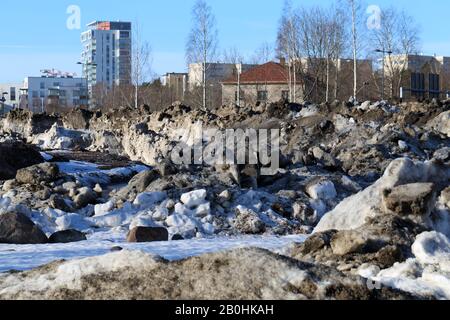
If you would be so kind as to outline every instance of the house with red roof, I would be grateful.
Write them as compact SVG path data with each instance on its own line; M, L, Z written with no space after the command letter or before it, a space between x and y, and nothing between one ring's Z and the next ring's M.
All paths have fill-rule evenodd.
M222 82L222 103L225 105L236 103L240 105L244 104L269 103L273 103L289 99L289 70L285 63L268 62L250 69L241 73L240 76L234 74L229 78ZM302 82L299 78L296 83L296 101L302 101L303 95ZM240 89L240 103L237 103L238 97L238 86Z

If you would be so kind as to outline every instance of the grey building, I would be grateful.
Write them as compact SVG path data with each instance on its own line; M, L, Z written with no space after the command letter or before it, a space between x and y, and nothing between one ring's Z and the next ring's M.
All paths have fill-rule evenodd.
M88 87L91 93L94 86L98 84L103 84L109 89L114 85L130 84L131 78L132 32L132 26L130 22L120 22L96 21L87 25L88 30L82 33L81 38L83 49L82 51L83 75L87 79Z

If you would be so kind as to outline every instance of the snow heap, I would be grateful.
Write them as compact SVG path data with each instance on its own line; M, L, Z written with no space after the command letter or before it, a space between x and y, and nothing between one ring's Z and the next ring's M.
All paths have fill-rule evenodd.
M66 262L58 267L55 272L47 273L39 277L31 279L30 281L24 282L17 281L17 277L11 276L4 276L0 290L0 294L5 295L16 292L25 291L46 291L59 288L65 288L69 290L81 290L82 279L87 276L104 273L110 273L124 271L131 265L134 267L150 270L156 267L157 263L154 256L138 251L131 251L123 250L123 251L109 254L97 257L88 258Z
M419 235L412 247L415 258L409 259L403 263L397 263L392 267L370 277L373 281L377 281L383 285L395 288L425 297L433 297L446 300L450 299L450 241L447 237L440 233L434 232L426 232Z
M76 147L80 147L85 148L89 146L91 142L91 137L89 132L71 130L60 127L55 123L49 130L44 133L33 136L30 143L37 145L44 150L68 150L72 149Z
M211 222L213 222L213 218L211 214L211 205L206 199L207 195L207 191L203 189L197 190L187 193L181 195L180 202L175 205L174 213L166 219L166 224L168 225L170 234L179 234L186 238L196 236L201 236L200 232L210 235L214 234L215 228Z
M344 200L333 210L329 212L323 217L314 231L316 233L334 229L337 230L349 230L356 229L364 225L367 218L372 218L380 214L382 209L382 196L384 190L411 183L422 182L431 182L439 184L446 184L450 179L450 168L445 168L434 162L414 162L406 157L392 162L386 170L384 175L376 183L364 190Z

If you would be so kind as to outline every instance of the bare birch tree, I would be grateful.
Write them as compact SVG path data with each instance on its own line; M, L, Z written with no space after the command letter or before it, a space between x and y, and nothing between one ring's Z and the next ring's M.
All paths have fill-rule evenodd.
M186 57L188 64L202 62L202 105L204 109L206 109L207 103L207 91L206 74L208 61L211 61L216 58L218 43L218 31L216 25L216 20L211 8L204 0L198 0L195 4L192 10L192 19L193 25L187 40L186 49Z
M283 58L287 61L288 67L288 75L287 84L288 82L290 101L295 102L297 96L296 92L298 65L300 57L299 53L298 30L299 32L298 20L293 8L291 0L285 0L281 18L279 23L279 27L277 37L277 52L278 56Z
M381 10L381 19L380 28L373 29L371 32L371 42L373 47L386 52L390 52L385 62L385 74L386 82L390 90L390 98L392 99L399 90L407 67L407 56L418 51L420 41L419 34L419 29L413 18L409 16L403 11L400 12L392 7ZM385 90L385 88L380 87L380 91ZM396 55L395 59L392 55Z
M142 83L149 79L151 74L152 56L151 54L152 50L150 44L142 39L141 28L139 23L136 23L134 28L132 40L133 40L132 49L131 59L132 67L131 82L134 87L134 107L138 109L139 103L140 86L143 84Z
M228 49L225 49L222 55L222 61L225 63L239 64L244 62L244 57L239 50L235 47L232 47Z
M261 64L266 63L274 59L274 52L273 45L267 42L263 42L255 51L254 53L249 60L251 64Z

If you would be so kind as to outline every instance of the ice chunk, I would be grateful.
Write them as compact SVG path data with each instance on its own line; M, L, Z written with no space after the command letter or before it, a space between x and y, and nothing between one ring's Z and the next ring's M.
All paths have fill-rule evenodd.
M425 264L438 264L444 261L450 261L450 240L444 235L440 233L434 231L432 232L426 232L421 234L417 237L415 242L412 247L412 251L415 256L420 263Z
M143 208L143 207L148 208L153 206L158 203L163 201L167 198L167 194L164 192L149 192L145 193L142 193L137 196L133 203L136 206Z
M109 201L103 204L97 204L94 209L95 211L95 216L102 216L114 209L115 205L116 204L112 201Z
M181 200L187 207L192 208L204 203L207 195L207 191L203 189L199 189L201 190L197 190L187 193L186 193L181 196Z
M315 184L313 184L307 187L307 192L312 199L330 200L336 198L337 194L335 187L333 183L333 182L327 180L323 180Z

